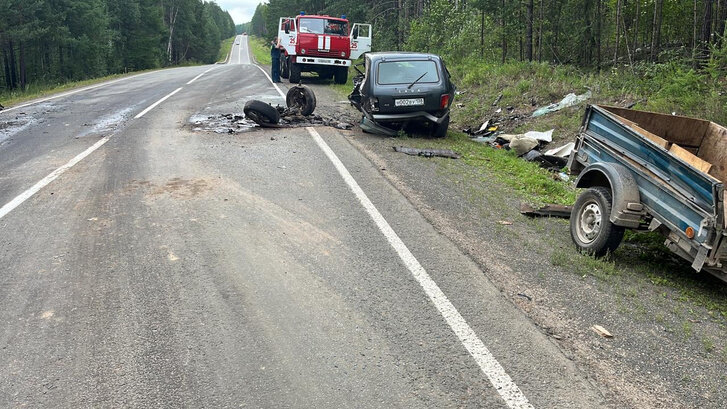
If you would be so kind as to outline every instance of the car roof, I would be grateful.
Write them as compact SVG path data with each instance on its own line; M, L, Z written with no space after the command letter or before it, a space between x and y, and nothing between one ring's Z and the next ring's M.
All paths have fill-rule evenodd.
M381 52L367 53L366 56L372 60L370 61L391 60L420 60L424 59L441 60L441 57L435 54L426 53L410 52L391 51L387 52Z

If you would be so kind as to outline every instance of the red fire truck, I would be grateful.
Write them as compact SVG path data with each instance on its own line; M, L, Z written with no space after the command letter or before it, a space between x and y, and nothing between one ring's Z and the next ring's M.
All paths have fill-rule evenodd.
M281 78L287 78L292 83L299 83L302 72L316 72L321 78L328 79L333 78L336 84L343 84L347 82L348 68L352 62L371 49L372 29L370 24L364 24L356 23L351 26L345 16L338 18L325 15L307 15L302 12L299 16L279 18L278 46L281 50L280 67Z

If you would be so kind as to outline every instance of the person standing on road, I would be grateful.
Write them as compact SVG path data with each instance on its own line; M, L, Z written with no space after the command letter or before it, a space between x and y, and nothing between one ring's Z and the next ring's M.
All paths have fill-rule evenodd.
M271 75L273 83L281 83L280 76L280 50L277 46L277 38L273 41L271 41Z

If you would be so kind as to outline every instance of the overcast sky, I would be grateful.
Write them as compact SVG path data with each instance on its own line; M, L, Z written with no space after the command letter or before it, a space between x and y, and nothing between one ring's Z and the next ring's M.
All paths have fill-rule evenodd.
M264 0L215 0L218 5L224 10L228 11L236 24L242 24L250 21L258 4L260 3L267 2Z

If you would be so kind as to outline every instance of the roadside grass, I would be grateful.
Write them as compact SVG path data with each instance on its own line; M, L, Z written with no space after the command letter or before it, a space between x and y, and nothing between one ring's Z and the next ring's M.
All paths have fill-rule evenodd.
M221 63L226 62L229 55L231 51L233 43L236 37L233 36L233 37L226 39L222 41L217 61Z
M270 47L267 41L261 37L253 36L249 36L249 45L254 58L258 64L265 65L270 65L272 61L270 54Z
M683 114L727 124L727 94L722 91L724 79L711 82L689 68L673 64L646 65L601 72L585 71L574 67L522 63L492 64L481 62L469 62L448 67L461 94L455 98L452 110L452 123L447 139L412 138L401 134L399 141L413 147L451 149L461 154L463 161L473 172L442 160L442 168L475 176L462 182L476 184L479 179L497 179L518 199L538 204L554 203L569 205L574 203L578 192L571 184L555 180L552 174L503 150L498 150L472 141L464 134L455 130L476 126L498 114L502 120L516 113L521 119L501 122L501 130L510 133L555 129L553 147L574 140L580 126L585 103L537 118L530 118L532 111L539 107L558 101L571 92L580 94L590 90L594 96L587 102L616 105L636 103L635 109ZM599 259L580 254L570 243L554 242L548 244L545 250L550 263L574 274L595 277L612 291L621 291L635 312L647 313L641 298L656 295L665 303L662 315L654 314L653 320L664 320L663 313L679 316L681 304L690 312L701 306L709 319L722 325L727 324L727 285L705 273L698 273L664 246L664 239L660 234L627 231L622 244L612 255ZM467 199L481 202L484 194L474 185ZM352 85L332 85L342 96L350 93ZM505 199L500 203L488 196L488 206L505 206ZM653 294L636 294L628 288L636 288ZM691 335L691 328L682 328L682 333ZM496 107L492 105L500 94L502 99ZM675 311L668 310L667 305L674 305ZM501 107L502 113L495 113Z
M49 84L35 83L31 84L24 90L0 91L0 102L7 108L32 100L71 90L93 85L104 82L121 78L158 70L158 69L145 70L120 74L115 74L97 78L80 81L74 81L63 83Z

